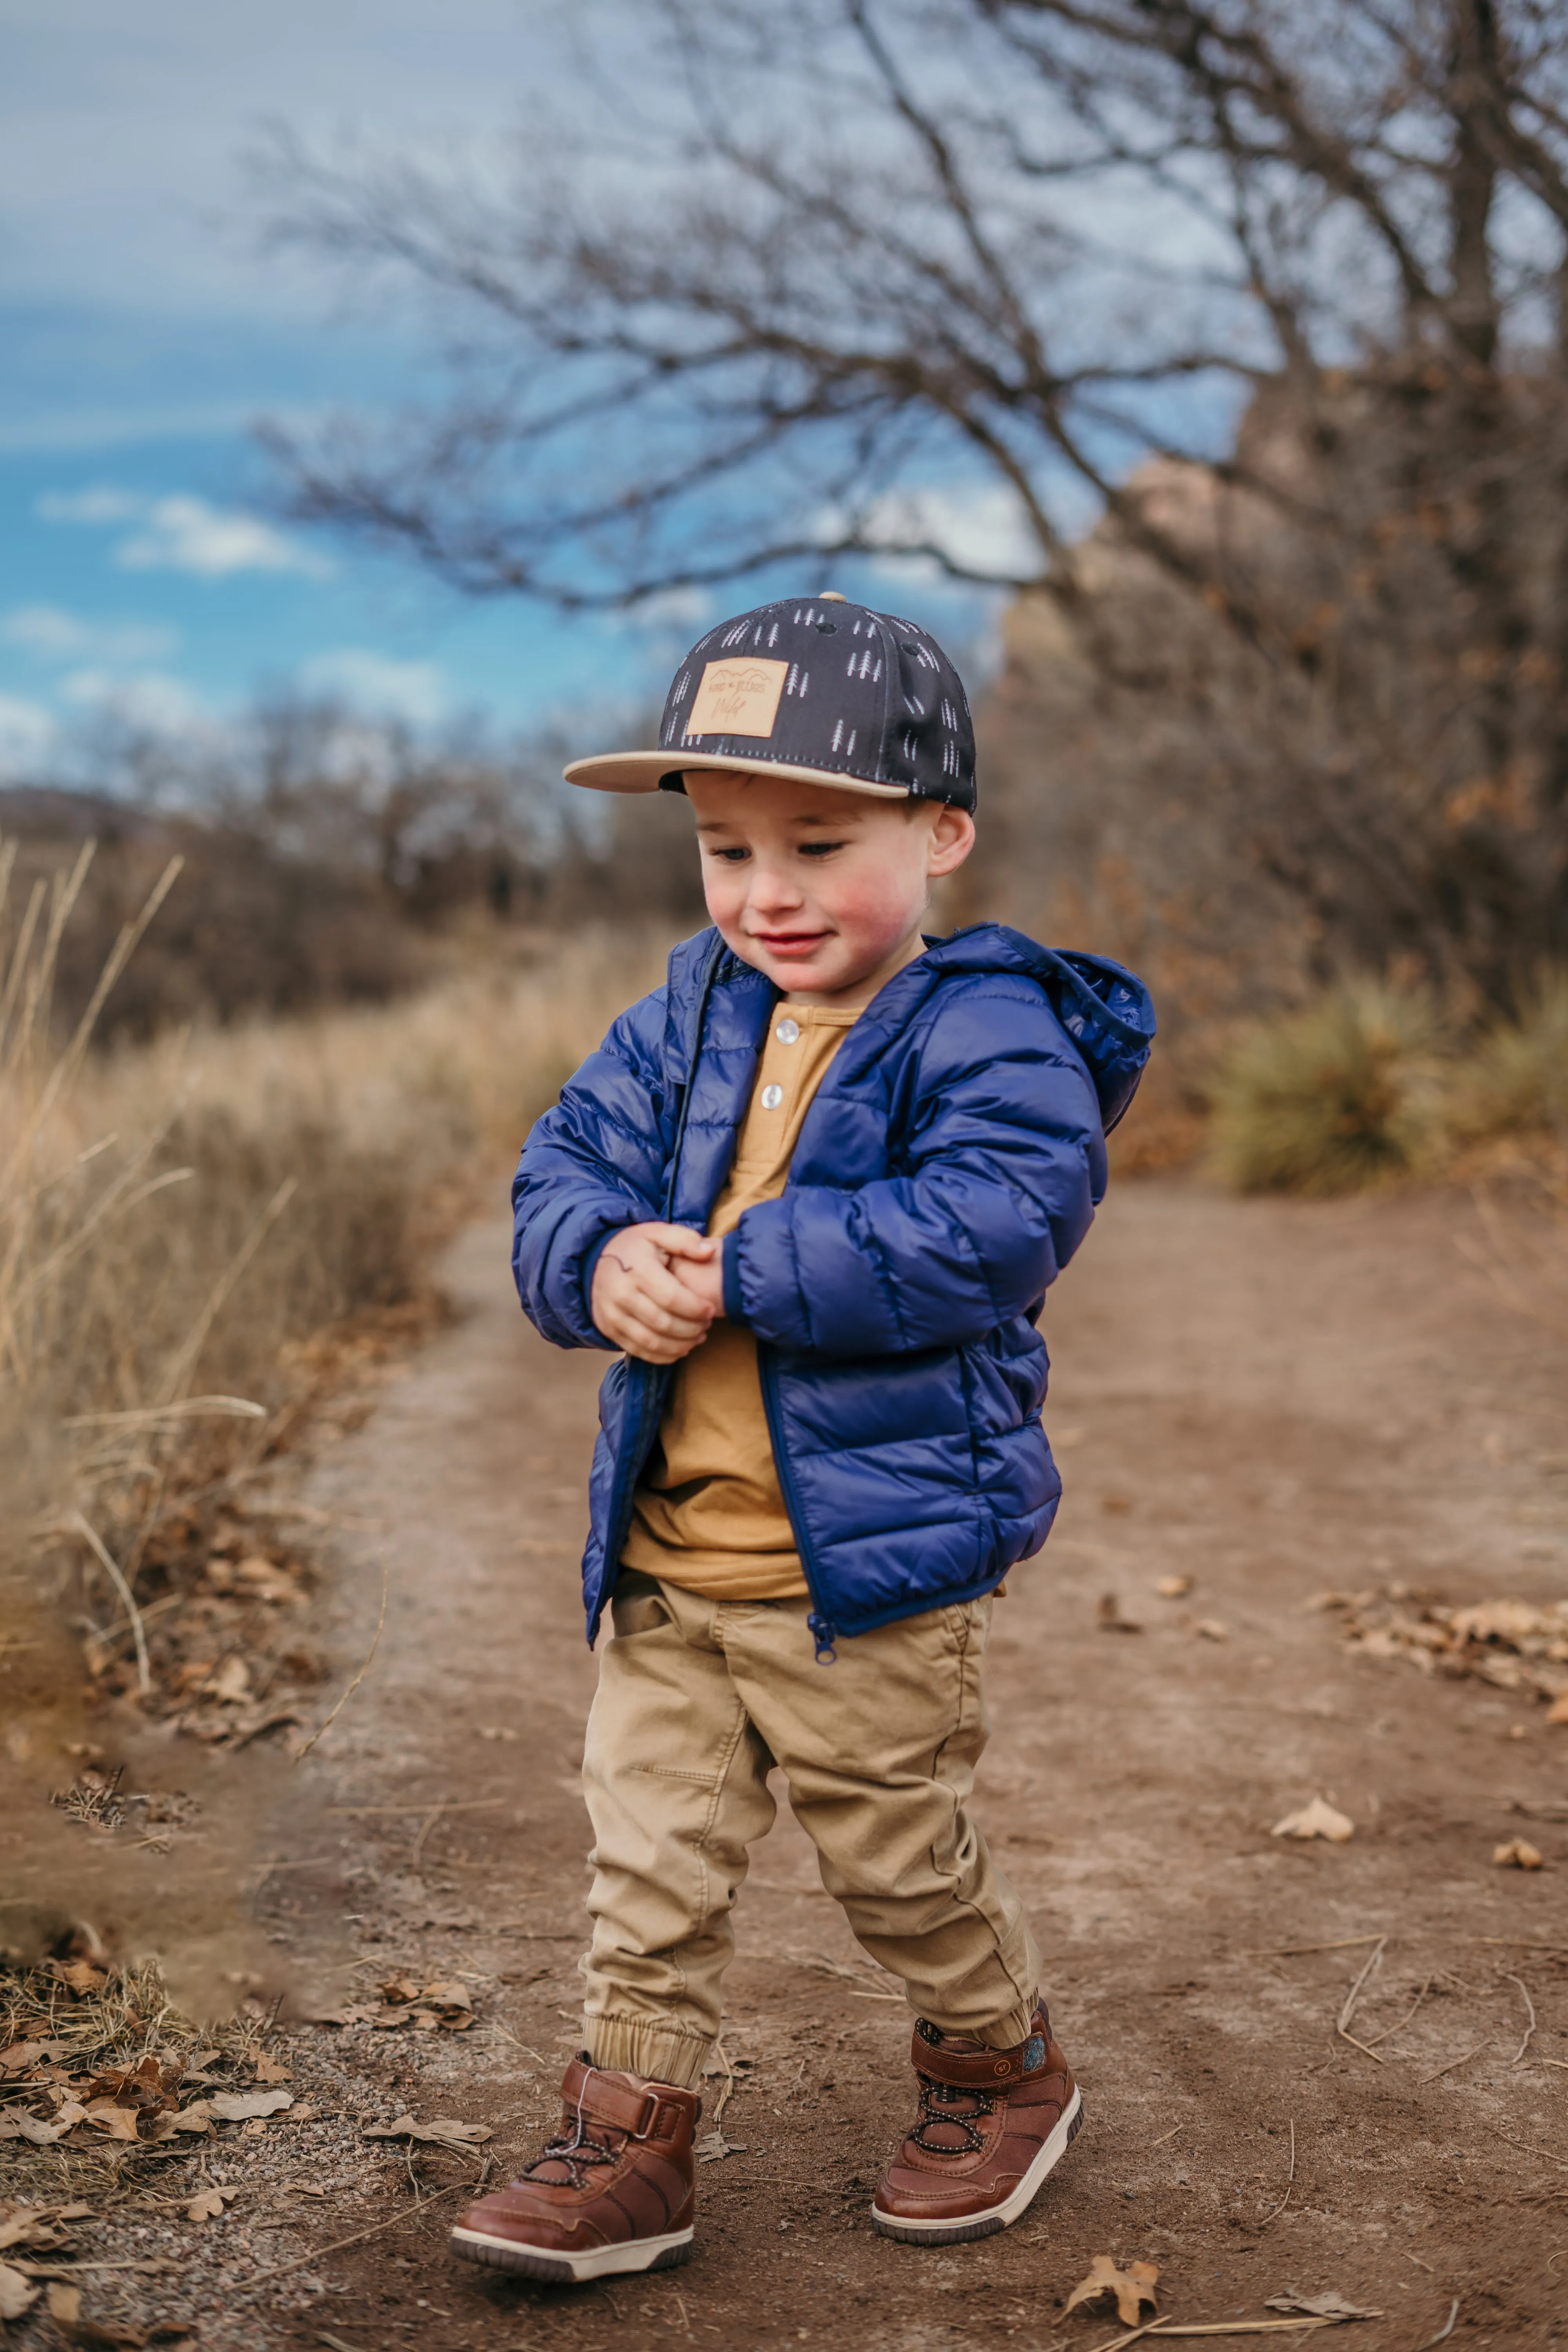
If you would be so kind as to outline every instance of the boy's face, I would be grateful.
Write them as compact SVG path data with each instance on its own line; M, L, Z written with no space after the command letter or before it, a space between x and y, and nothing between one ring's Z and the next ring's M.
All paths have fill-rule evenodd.
M691 771L683 776L697 818L706 898L711 918L732 951L795 997L827 1001L857 994L868 996L920 951L920 928L932 878L953 871L968 854L975 835L972 817L944 803L886 800L795 780L729 771Z

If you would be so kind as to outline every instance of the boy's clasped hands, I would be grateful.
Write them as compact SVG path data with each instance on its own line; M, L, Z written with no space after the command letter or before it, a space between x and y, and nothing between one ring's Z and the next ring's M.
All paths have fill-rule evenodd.
M590 1307L595 1328L628 1355L657 1364L672 1364L681 1360L707 1338L711 1323L723 1315L721 1244L689 1227L651 1221L614 1233L598 1259L592 1280Z

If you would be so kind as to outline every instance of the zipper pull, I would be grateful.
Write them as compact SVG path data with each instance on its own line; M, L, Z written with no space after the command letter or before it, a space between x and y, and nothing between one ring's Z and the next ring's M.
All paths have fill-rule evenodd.
M807 1623L816 1645L816 1662L819 1664L830 1665L836 1663L837 1627L815 1610L808 1615Z

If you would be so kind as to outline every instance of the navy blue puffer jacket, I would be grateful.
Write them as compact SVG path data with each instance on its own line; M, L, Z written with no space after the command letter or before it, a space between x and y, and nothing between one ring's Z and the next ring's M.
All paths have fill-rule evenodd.
M1138 979L1109 961L1050 950L1002 926L980 925L937 942L885 986L846 1034L806 1115L783 1197L748 1210L723 1245L725 1315L754 1331L776 1465L814 1602L810 1624L823 1655L843 1635L985 1592L1046 1540L1061 1487L1039 1419L1048 1365L1035 1323L1047 1286L1081 1241L1106 1185L1105 1133L1131 1102L1154 1033L1151 1001ZM666 983L624 1014L529 1136L513 1189L516 1278L524 1307L543 1337L563 1347L607 1347L589 1318L590 1287L600 1250L625 1225L659 1218L703 1228L729 1170L778 990L708 930L675 949ZM657 1437L670 1370L620 1358L604 1380L583 1583L591 1643L613 1586L638 1477Z

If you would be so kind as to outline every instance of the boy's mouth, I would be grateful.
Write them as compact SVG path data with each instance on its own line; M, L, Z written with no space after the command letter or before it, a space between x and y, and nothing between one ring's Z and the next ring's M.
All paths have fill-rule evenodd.
M810 932L790 933L758 931L752 934L757 944L774 956L785 960L805 960L833 937L832 931L823 929Z

